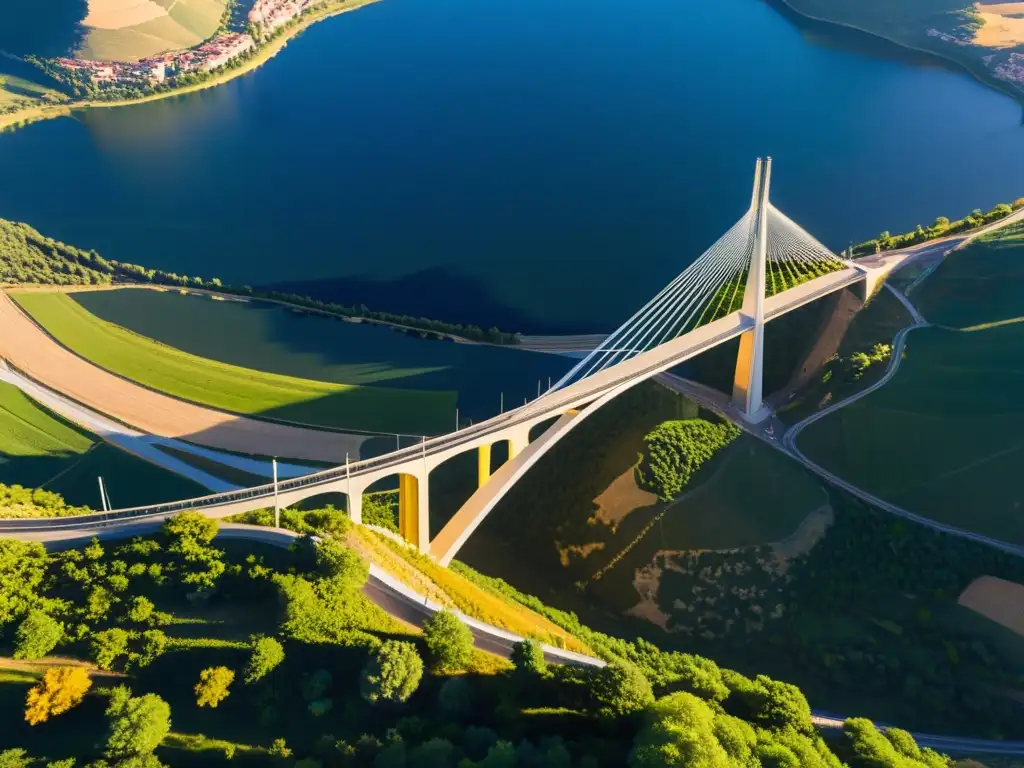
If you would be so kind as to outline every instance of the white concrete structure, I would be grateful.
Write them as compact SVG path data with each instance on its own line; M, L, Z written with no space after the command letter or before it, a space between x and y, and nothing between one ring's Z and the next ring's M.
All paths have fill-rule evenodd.
M81 530L139 525L193 509L218 518L279 503L282 508L323 493L344 493L352 521L361 522L361 498L371 484L398 475L400 494L400 526L403 538L446 565L502 497L545 453L588 416L622 392L709 349L738 337L742 346L737 366L735 400L749 420L762 417L763 326L773 319L831 293L863 281L879 280L903 260L899 255L875 256L861 264L839 260L769 203L770 160L758 161L752 207L731 230L632 318L583 359L564 378L531 403L475 425L384 455L282 482L176 502L73 518L0 520L0 534L17 531L22 535L81 535ZM432 540L429 528L429 478L432 471L447 460L472 450L479 451L479 488ZM767 273L774 283L783 270L794 276L794 264L819 276L766 298ZM509 444L509 460L491 475L490 446L503 441ZM552 422L531 444L530 431L543 422ZM731 311L745 280L742 307Z

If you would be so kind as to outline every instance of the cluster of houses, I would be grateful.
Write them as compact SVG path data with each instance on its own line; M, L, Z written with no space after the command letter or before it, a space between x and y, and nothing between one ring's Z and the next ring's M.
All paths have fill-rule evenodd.
M993 73L998 77L1004 80L1020 85L1024 85L1024 54L1016 53L1010 53L1006 61L999 64L993 68Z
M257 0L248 15L249 21L258 26L265 36L271 33L308 9L320 4L325 0Z
M257 42L251 34L233 32L217 35L196 48L163 54L132 62L83 60L67 58L56 59L56 63L67 72L86 73L93 84L154 85L164 82L169 75L193 72L208 72L224 65L238 56L257 47ZM266 37L308 9L321 4L326 0L257 0L247 16L253 28L262 37Z

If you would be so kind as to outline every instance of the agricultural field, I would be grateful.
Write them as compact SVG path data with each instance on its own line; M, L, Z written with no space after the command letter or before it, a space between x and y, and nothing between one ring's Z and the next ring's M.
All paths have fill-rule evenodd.
M10 295L62 344L100 367L143 385L189 401L235 413L329 427L424 434L449 430L455 421L456 397L454 392L388 388L334 383L254 370L203 358L155 341L92 315L67 294L42 292L15 292ZM187 325L184 315L173 315L174 321Z
M0 382L0 483L45 489L62 494L70 505L99 506L96 476L102 476L110 489L111 499L116 506L129 506L173 500L203 493L205 488L104 443L36 403L12 385Z
M32 81L15 75L0 72L0 114L22 107L38 103L44 100L50 101L60 101L66 98L63 94Z
M1024 250L1024 229L1015 227L952 255L913 294L929 321L952 326L916 330L908 337L906 358L897 374L885 387L807 428L800 438L800 446L810 458L874 494L930 518L1004 540L1024 544L1024 497L1020 492L1019 473L1024 451L1024 412L1018 396L1024 386L1024 324L1015 321L1024 311L1021 291L1024 275L1019 266Z
M295 311L268 303L216 300L206 295L143 289L121 289L73 293L71 298L97 317L184 352L224 363L289 376L339 384L457 393L460 418L478 421L497 414L503 390L506 407L536 396L538 381L557 380L573 362L557 356L482 345L427 340L382 326L352 323Z
M89 0L87 14L82 21L85 34L75 54L80 58L94 60L136 60L160 53L195 46L213 35L219 27L225 8L225 0Z

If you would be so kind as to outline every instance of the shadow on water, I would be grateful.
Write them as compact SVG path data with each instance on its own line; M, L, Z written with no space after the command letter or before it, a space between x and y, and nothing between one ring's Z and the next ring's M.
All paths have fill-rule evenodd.
M557 380L571 365L572 361L559 356L481 345L422 339L418 333L407 333L385 326L352 323L261 302L214 301L205 296L183 296L174 291L123 290L79 293L73 298L93 314L152 339L195 355L238 366L308 379L381 388L456 393L461 418L478 421L496 414L504 401L506 408L537 395L538 382L546 389L548 380ZM410 417L407 423L396 413L381 430L418 433L442 431L454 425L456 403L437 420ZM338 397L337 407L357 407L358 390ZM303 404L277 414L277 418L304 421L297 412L308 410Z
M496 326L503 330L532 334L581 333L594 332L593 327L566 323L552 323L536 319L526 312L504 303L483 283L451 269L438 267L420 271L389 280L380 280L360 276L332 278L313 281L278 282L262 287L306 295L323 300L352 304L354 297L373 310L427 317L454 323L479 325L484 328Z
M83 31L80 23L88 13L87 0L7 0L3 3L2 18L0 25L0 50L19 55L34 54L46 56L62 55L78 47Z

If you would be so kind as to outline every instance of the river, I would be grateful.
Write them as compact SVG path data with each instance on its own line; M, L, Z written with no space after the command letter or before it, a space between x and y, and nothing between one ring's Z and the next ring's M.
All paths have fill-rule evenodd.
M306 289L368 306L539 332L604 330L615 326L722 234L748 205L755 156L774 156L773 202L834 249L887 229L903 229L1024 195L1024 133L1018 104L959 73L859 43L806 32L760 0L681 1L525 0L510 4L487 0L385 1L313 26L262 69L216 89L138 107L94 110L0 136L0 216L29 222L48 235L124 260L241 284L306 283Z

